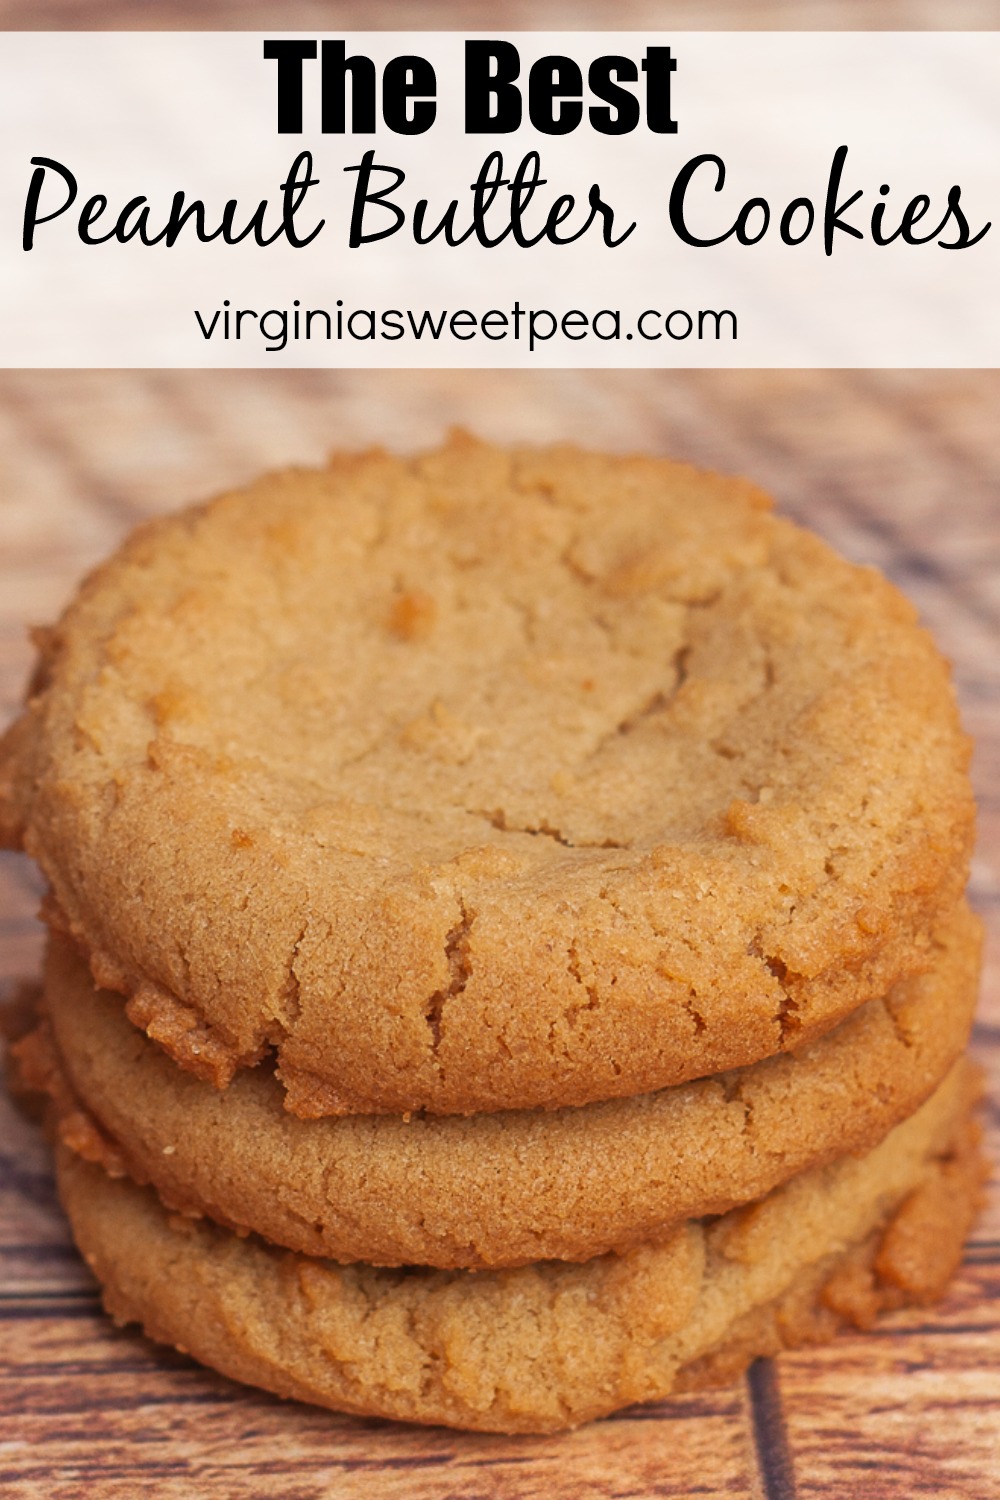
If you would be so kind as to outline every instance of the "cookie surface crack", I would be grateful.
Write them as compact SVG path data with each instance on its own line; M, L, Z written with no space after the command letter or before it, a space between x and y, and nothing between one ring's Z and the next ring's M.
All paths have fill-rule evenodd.
M310 924L306 921L301 927L292 945L288 959L286 979L280 994L280 1013L274 1017L274 1026L280 1030L280 1036L271 1038L273 1043L280 1042L295 1026L301 1013L300 994L300 982L296 967L301 945Z
M671 706L677 694L688 679L688 663L691 649L689 645L684 645L675 652L672 663L674 678L668 687L657 688L639 706L619 720L613 729L601 736L590 755L591 759L617 738L629 736L644 723L666 712Z
M791 996L786 993L779 1007L776 1018L779 1029L779 1050L783 1050L793 1045L793 1039L801 1029L802 1023L799 1013L799 1005Z
M694 1025L694 1033L696 1037L701 1036L707 1029L707 1023L697 1006L697 996L693 988L686 999L682 1002L684 1011L688 1014Z
M612 839L575 841L565 836L561 831L544 820L535 825L522 825L508 823L504 810L500 808L489 811L474 809L467 809L468 815L482 818L497 830L507 833L549 838L562 846L570 849L593 848L620 849L630 845Z
M436 1054L440 1044L442 1020L445 1004L464 992L471 974L470 935L475 915L467 908L463 899L459 897L461 916L460 921L448 931L445 941L445 953L450 975L447 985L433 992L429 998L425 1010L425 1018L431 1038L432 1053Z
M600 1004L600 998L596 985L584 977L581 967L580 955L575 941L569 946L567 961L567 971L584 992L587 998L585 1003L572 1007L568 1017L570 1019L581 1011L592 1011L598 1009Z

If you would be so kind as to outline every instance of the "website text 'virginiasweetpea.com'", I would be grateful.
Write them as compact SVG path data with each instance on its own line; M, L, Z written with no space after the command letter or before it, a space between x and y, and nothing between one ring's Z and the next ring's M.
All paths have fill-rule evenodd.
M469 309L346 307L342 298L329 308L302 305L301 299L293 299L291 306L256 309L234 304L231 299L224 299L221 307L193 310L200 336L208 342L261 341L266 352L279 353L291 344L334 342L425 342L516 341L532 352L554 340L575 343L590 339L603 343L619 341L737 341L737 316L731 309L644 308L636 314L613 308L555 310L547 307L525 307L515 300L509 308L491 308L479 313Z

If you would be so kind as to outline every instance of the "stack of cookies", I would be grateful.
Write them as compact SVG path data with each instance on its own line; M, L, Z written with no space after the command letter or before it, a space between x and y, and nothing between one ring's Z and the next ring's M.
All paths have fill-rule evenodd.
M18 1051L23 1078L51 1095L64 1205L112 1313L237 1378L337 1409L496 1431L547 1431L731 1375L756 1355L871 1321L882 1307L939 1296L958 1259L980 1184L966 1046L976 991L979 931L963 900L973 816L963 739L945 664L897 590L773 513L755 487L664 462L559 449L505 451L462 438L407 462L379 452L334 458L323 471L290 471L140 529L85 585L41 647L27 708L0 746L0 831L38 860L50 885L43 1016Z

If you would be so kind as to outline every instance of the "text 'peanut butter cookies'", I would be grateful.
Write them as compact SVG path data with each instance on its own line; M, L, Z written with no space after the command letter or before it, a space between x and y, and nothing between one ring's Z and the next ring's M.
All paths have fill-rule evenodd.
M509 1432L550 1431L732 1374L756 1354L832 1332L840 1316L865 1325L885 1302L932 1300L955 1270L978 1196L982 1172L967 1114L970 1076L962 1063L929 1102L868 1155L801 1175L759 1203L707 1223L688 1222L665 1243L574 1265L550 1262L513 1270L479 1273L339 1267L167 1213L153 1193L60 1151L60 1187L76 1239L99 1280L110 1312L226 1373L276 1392L351 1412Z
M124 1018L120 997L95 992L84 965L66 944L54 939L46 967L45 996L51 1043L40 1035L20 1047L25 1080L54 1094L64 1140L114 1173L152 1184L171 1208L200 1213L306 1254L382 1265L509 1266L540 1259L583 1259L662 1236L680 1220L720 1213L763 1195L799 1171L872 1147L925 1100L957 1059L969 1036L978 976L979 923L963 906L941 934L930 973L899 982L886 1000L870 1001L828 1034L796 1052L648 1096L549 1112L512 1111L490 1116L398 1119L384 1116L302 1121L282 1110L281 1089L265 1068L243 1072L224 1093L179 1070Z
M142 529L87 582L45 644L34 697L0 754L4 828L42 864L63 919L89 954L96 981L129 995L129 1014L183 1064L221 1084L273 1045L291 1108L299 1113L462 1112L586 1103L660 1088L796 1047L926 963L929 935L964 886L972 817L966 758L945 666L908 604L880 575L847 564L816 539L774 516L755 488L659 461L551 450L503 452L462 439L410 462L377 453L333 460L324 471L291 471Z

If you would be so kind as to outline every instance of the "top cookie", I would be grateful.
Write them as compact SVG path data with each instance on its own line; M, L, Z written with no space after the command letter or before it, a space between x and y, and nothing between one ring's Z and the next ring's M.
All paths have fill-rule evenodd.
M46 641L29 708L4 741L0 775L8 806L0 819L44 867L58 912L89 954L96 981L129 994L129 1014L180 1061L221 1084L272 1045L295 1112L477 1111L570 1104L646 1091L752 1061L805 1041L924 963L929 932L963 887L973 818L966 755L945 665L907 603L878 573L847 564L815 538L769 513L769 500L751 485L652 459L606 457L565 448L505 452L463 438L408 462L377 452L267 477L245 490L142 528L88 581Z

